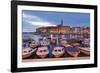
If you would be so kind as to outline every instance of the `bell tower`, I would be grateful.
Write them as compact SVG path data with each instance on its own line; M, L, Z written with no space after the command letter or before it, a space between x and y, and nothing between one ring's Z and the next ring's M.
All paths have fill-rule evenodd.
M59 25L63 26L63 20L61 20L61 24Z
M62 19L59 25L58 24L59 27L63 26L63 21Z

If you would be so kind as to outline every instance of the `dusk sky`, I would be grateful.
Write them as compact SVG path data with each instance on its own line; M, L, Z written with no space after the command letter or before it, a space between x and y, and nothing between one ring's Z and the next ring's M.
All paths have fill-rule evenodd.
M53 12L39 11L25 10L23 10L22 15L22 19L23 25L22 23L23 27L23 32L31 32L35 31L36 28L40 27L55 26L60 24L61 22L61 20L63 20L63 24L64 26L77 27L89 27L90 25L90 14L88 13L82 13L68 12Z

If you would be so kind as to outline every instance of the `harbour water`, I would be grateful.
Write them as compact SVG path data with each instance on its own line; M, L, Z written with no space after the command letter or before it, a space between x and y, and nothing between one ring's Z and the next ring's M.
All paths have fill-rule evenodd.
M31 38L35 40L35 41L39 41L37 40L44 38L42 37L46 37L50 38L50 33L49 35L45 35L33 32L23 32L23 39L27 39ZM64 33L63 38L67 39L76 38L84 39L85 38L90 38L90 35L86 35L76 34L65 34ZM62 38L60 34L58 35L60 39L61 38ZM56 37L56 34L55 35Z

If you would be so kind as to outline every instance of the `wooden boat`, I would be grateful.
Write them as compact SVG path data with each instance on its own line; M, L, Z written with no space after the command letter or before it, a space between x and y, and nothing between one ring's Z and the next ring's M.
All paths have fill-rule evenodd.
M69 45L67 41L66 40L62 40L61 42L60 40L60 45L64 47L68 46Z
M56 46L56 48L55 46L52 52L52 53L55 58L59 58L64 55L65 52L63 47L59 46Z
M34 49L36 47L40 44L39 43L33 40L34 41L32 41L29 43L30 47Z
M79 46L81 44L77 43L73 43L70 45L75 46Z
M69 46L66 46L66 51L68 55L72 57L76 57L80 54L80 50L77 48L70 46L72 45L67 45Z
M23 60L25 58L26 58L30 57L33 53L33 51L34 53L36 49L27 48L23 48L22 52L23 50L22 55Z
M48 47L39 47L36 52L37 57L42 58L46 58L48 56L49 52Z
M86 55L90 56L90 48L86 48L82 47L80 48L80 52Z
M90 45L90 39L84 39L82 42L82 43L84 46L89 47Z
M48 40L43 40L39 42L41 43L40 44L43 46L48 46L50 44Z

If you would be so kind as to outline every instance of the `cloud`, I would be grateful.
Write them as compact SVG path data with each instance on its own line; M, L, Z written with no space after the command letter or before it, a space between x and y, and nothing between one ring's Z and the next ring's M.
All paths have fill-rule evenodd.
M35 21L40 21L43 20L39 17L34 15L30 15L25 13L23 13L23 18L24 20Z
M54 25L49 22L39 21L41 22L31 22L32 25L35 25L41 27L41 26L45 27L50 26L56 26Z
M46 26L56 26L54 24L48 21L43 19L44 18L40 18L40 17L35 15L31 15L23 13L23 21L28 23L32 25L40 27L41 26L45 27Z

